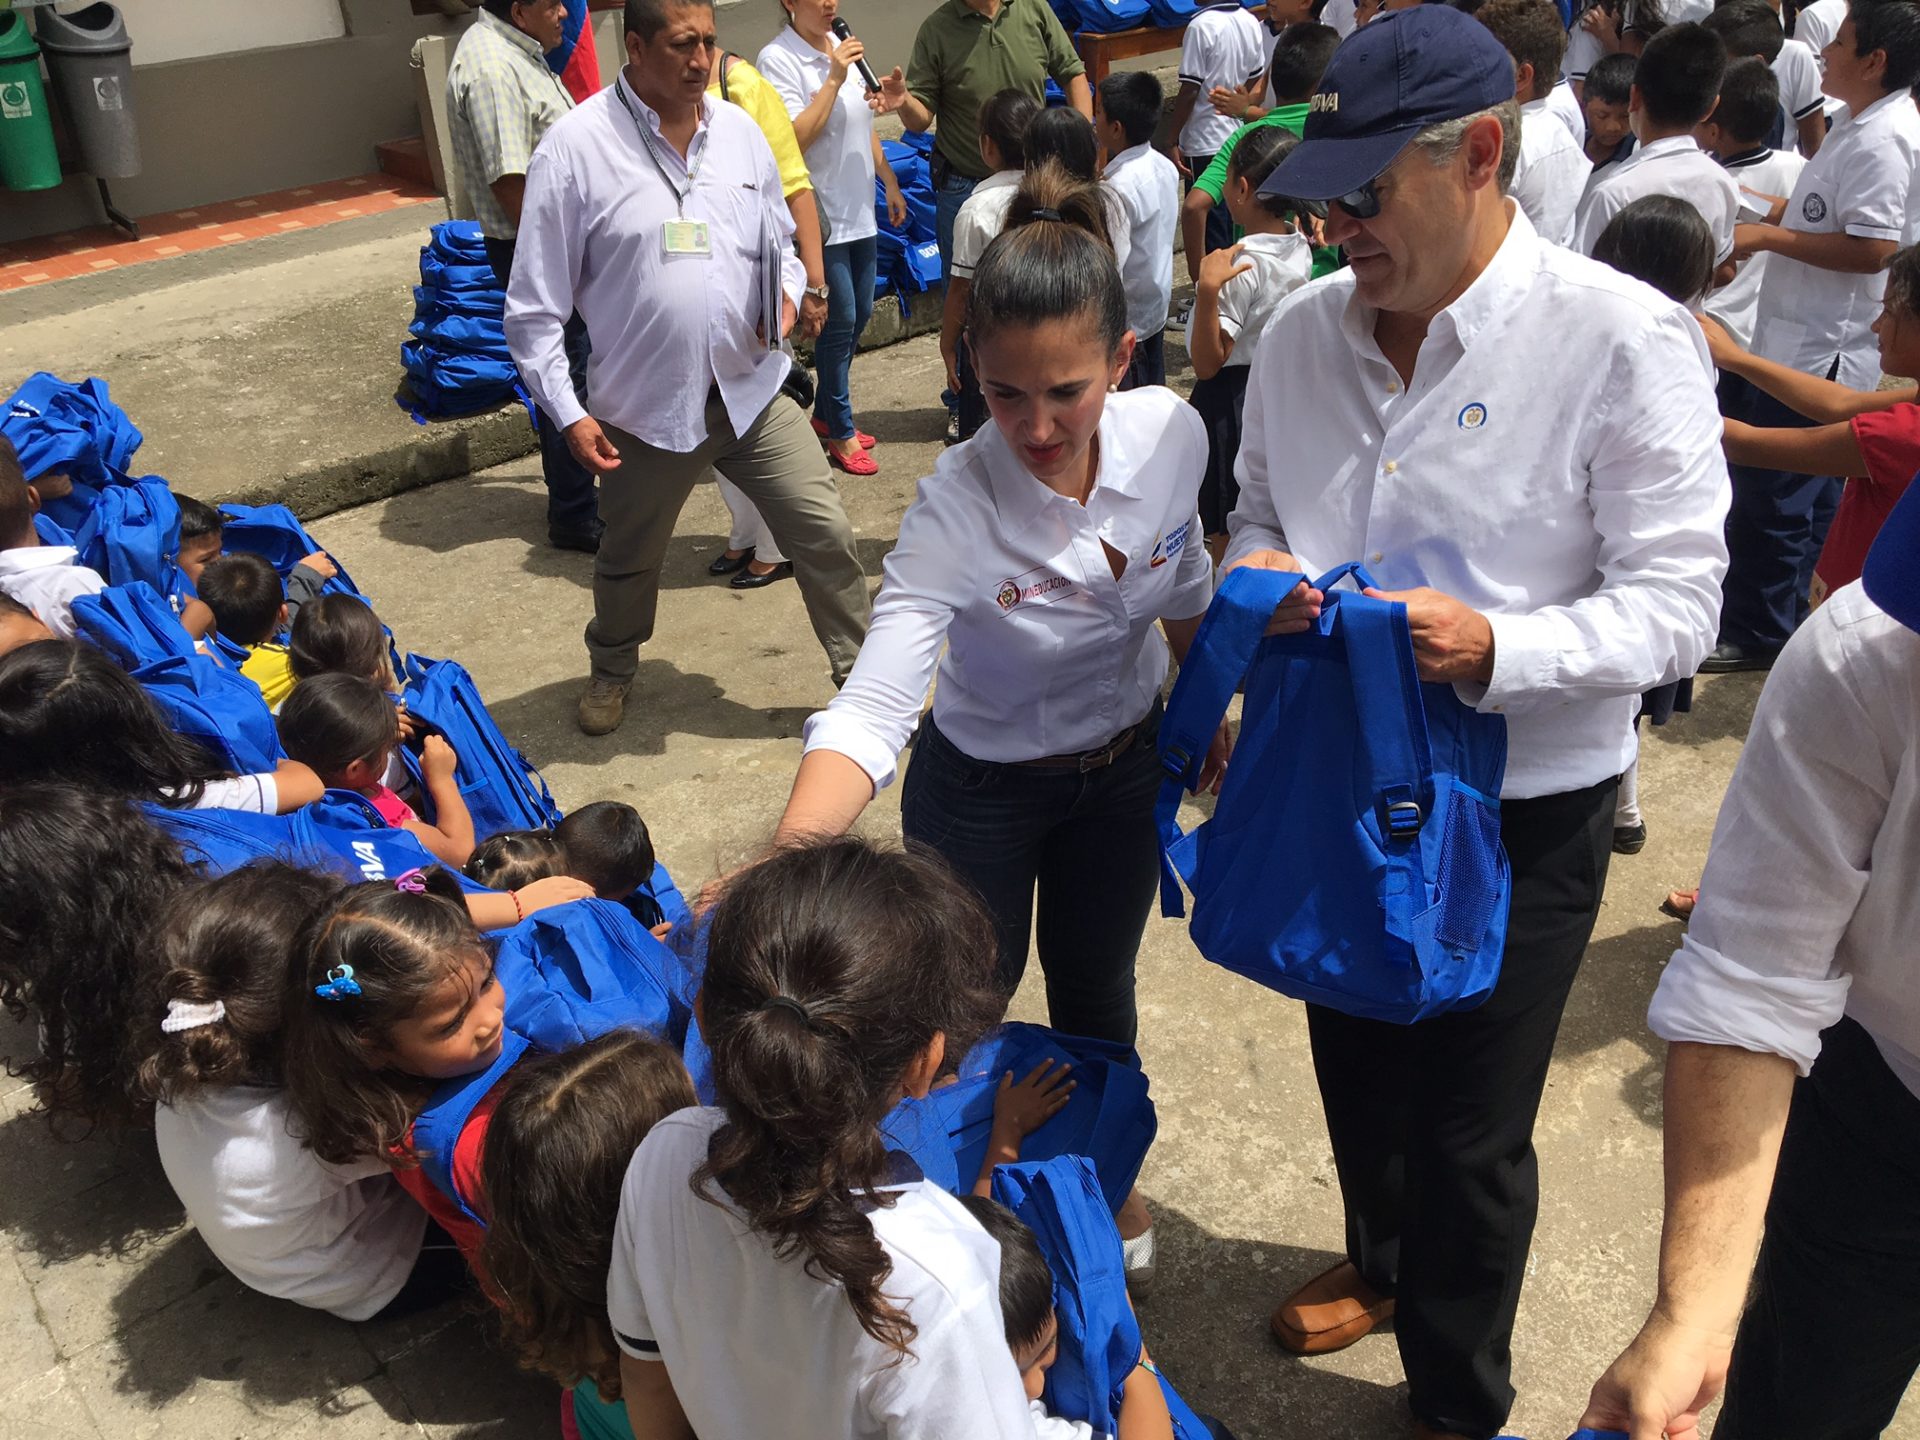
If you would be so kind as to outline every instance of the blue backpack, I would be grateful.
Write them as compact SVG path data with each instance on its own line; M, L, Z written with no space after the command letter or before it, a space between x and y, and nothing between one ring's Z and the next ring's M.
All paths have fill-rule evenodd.
M146 665L169 658L191 658L196 654L193 639L182 627L169 600L144 581L112 586L94 594L77 597L71 606L76 632L106 651L123 669L133 672Z
M504 293L488 259L483 236L476 222L448 221L436 225L420 257L421 288L416 289L416 314L410 328L417 338L402 345L402 363L406 373L406 396L396 397L420 424L431 418L473 413L497 407L513 397L531 405L508 350L504 333Z
M1137 28L1154 22L1150 18L1151 7L1147 0L1053 0L1053 9L1069 34L1079 32L1110 33Z
M1123 1386L1138 1364L1143 1338L1126 1294L1123 1244L1103 1198L1091 1162L1081 1155L997 1167L992 1180L993 1195L1033 1231L1053 1273L1058 1332L1057 1359L1047 1372L1043 1399L1049 1414L1085 1423L1100 1435L1116 1435ZM1208 1428L1162 1377L1161 1386L1178 1440L1209 1440Z
M292 510L283 504L253 505L224 504L219 507L223 520L222 542L223 550L257 555L267 560L284 579L304 557L325 549L311 537ZM346 570L335 561L337 574L326 582L322 593L351 595L364 598Z
M1511 874L1500 840L1499 801L1506 751L1505 721L1461 704L1451 686L1420 683L1403 605L1332 588L1349 575L1370 589L1374 582L1359 565L1346 565L1311 583L1327 597L1316 627L1301 635L1262 638L1272 611L1303 576L1243 567L1226 576L1195 638L1160 729L1160 757L1168 775L1155 812L1162 839L1162 913L1182 915L1181 879L1194 892L1192 938L1205 957L1284 994L1361 1017L1405 1023L1482 1002L1497 980L1506 929ZM1196 784L1210 742L1244 676L1242 731L1213 818L1184 837L1176 821L1182 793Z
M207 656L196 654L184 656L172 655L146 663L131 673L165 713L173 729L211 751L232 773L244 775L273 771L284 756L273 717L258 686L232 669L223 668Z
M180 537L180 510L164 479L150 477L102 490L73 534L79 563L96 571L112 586L141 580L167 594L181 593L185 583L177 565Z
M189 861L212 875L223 875L260 860L276 859L333 874L351 882L392 879L413 869L433 867L439 863L409 831L388 827L368 800L354 792L334 790L312 804L286 815L266 815L227 809L180 809L151 804L145 807L148 817L181 845ZM460 877L464 888L474 892L482 889Z
M960 1064L956 1083L932 1090L925 1100L904 1099L881 1125L889 1146L912 1155L928 1179L953 1193L967 1193L980 1173L991 1128L994 1096L1002 1076L1011 1070L1017 1082L1045 1058L1070 1068L1076 1087L1064 1108L1026 1139L1021 1150L1030 1159L1072 1154L1090 1157L1111 1212L1118 1212L1131 1189L1157 1131L1157 1117L1137 1055L1131 1048L1100 1040L1067 1036L1037 1025L1010 1023L995 1029L969 1050Z
M409 714L443 735L458 756L457 782L472 816L476 835L483 839L507 830L551 828L562 816L545 782L503 734L488 711L470 674L455 661L431 660L417 654L407 657L405 700ZM403 761L419 780L417 757L402 746Z
M0 433L13 443L29 480L51 472L66 473L76 484L72 495L48 502L47 511L67 531L79 526L99 489L124 482L123 472L144 438L122 409L110 400L106 381L92 377L76 386L42 370L23 382L0 411Z
M501 1056L484 1072L444 1082L414 1124L410 1137L425 1176L469 1218L484 1225L454 1181L454 1150L466 1123L486 1095L529 1050L555 1054L620 1027L640 1029L670 1044L680 1044L690 1015L677 1002L680 963L619 905L589 899L538 912L500 938L496 971L506 997L506 1033Z

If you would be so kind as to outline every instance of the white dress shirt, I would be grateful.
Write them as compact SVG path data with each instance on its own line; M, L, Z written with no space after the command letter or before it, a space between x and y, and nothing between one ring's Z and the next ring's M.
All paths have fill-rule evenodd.
M849 69L823 130L803 151L823 221L829 226L828 244L843 244L871 237L877 233L873 114L867 105L865 87L856 67ZM796 117L812 103L829 79L832 58L816 49L789 24L759 53L755 65L780 96L790 115Z
M774 157L758 127L744 111L724 101L703 96L699 125L685 160L660 134L658 117L629 87L624 76L553 125L530 163L518 245L504 325L514 360L540 407L564 428L586 415L571 386L561 330L577 308L593 340L587 380L597 416L659 449L686 454L706 440L706 396L716 383L735 433L745 433L776 397L791 362L755 334L762 321L762 256L770 235L782 254L782 288L797 307L805 272L790 246L793 229ZM666 254L666 225L682 218L708 225L710 254ZM689 165L695 178L682 205L675 187L688 182ZM657 149L641 139L645 124Z
M1872 1034L1892 1070L1920 1095L1920 871L1920 636L1877 609L1857 581L1835 592L1797 631L1773 667L1754 713L1744 750L1720 811L1695 913L1652 1001L1648 1023L1664 1040L1722 1045L1785 1056L1805 1075L1819 1054L1821 1031L1848 1015Z
M1431 323L1408 388L1373 338L1377 312L1358 302L1350 270L1311 283L1283 305L1250 376L1228 561L1264 548L1292 552L1310 577L1359 559L1386 590L1431 586L1488 615L1495 639L1492 684L1456 686L1462 700L1508 718L1507 799L1565 793L1620 774L1635 756L1633 725L1641 691L1694 674L1715 643L1727 553L1722 531L1730 493L1709 362L1700 330L1683 309L1640 282L1540 238L1512 205L1509 233L1487 269Z
M1837 233L1903 243L1907 233L1915 165L1920 159L1920 120L1908 91L1902 88L1855 114L1844 109L1820 148L1801 172L1781 221L1786 228L1817 233ZM1838 358L1837 382L1856 388L1872 389L1880 375L1878 347L1870 328L1879 311L1885 280L1884 271L1863 275L1823 269L1775 255L1766 271L1758 299L1753 340L1753 352L1806 373L1826 376Z
M1240 121L1219 111L1209 100L1211 89L1246 87L1264 74L1267 29L1262 21L1235 0L1201 9L1190 19L1183 39L1178 71L1178 82L1198 86L1198 97L1177 141L1187 157L1211 157L1239 127Z
M1354 32L1358 25L1356 0L1328 0L1320 17L1321 22L1333 27L1343 39Z
M1725 159L1721 162L1740 188L1742 199L1741 223L1764 221L1765 214L1756 195L1790 195L1807 160L1795 152L1764 148ZM1732 282L1710 293L1701 308L1723 325L1743 348L1751 348L1759 293L1765 274L1772 265L1786 262L1766 252L1758 252L1742 262Z
M870 629L851 677L826 710L813 714L804 727L804 748L833 750L855 761L880 789L894 779L898 756L918 720L938 661L933 717L946 737L971 758L1010 763L1095 749L1146 717L1168 671L1168 650L1155 622L1200 616L1211 598L1211 566L1198 522L1197 496L1208 453L1204 425L1195 411L1167 388L1150 387L1109 396L1100 425L1097 479L1084 507L1050 489L1028 473L995 424L942 455L901 521L898 543L887 559ZM1115 579L1103 543L1127 562Z
M1128 299L1129 326L1143 340L1164 329L1171 302L1173 279L1173 253L1182 201L1181 181L1177 166L1149 143L1121 150L1108 161L1103 178L1106 189L1120 201L1129 234L1129 255L1121 271Z
M1726 261L1733 251L1734 229L1740 206L1737 185L1721 166L1705 153L1690 134L1643 143L1590 188L1579 206L1572 249L1588 254L1612 217L1635 200L1655 193L1686 200L1699 212L1714 237L1716 266Z
M1560 79L1545 96L1546 110L1560 120L1577 146L1584 150L1587 131L1586 120L1580 101L1574 95L1572 86L1566 79Z
M1520 152L1510 192L1542 238L1564 246L1572 241L1575 216L1592 168L1581 143L1575 140L1544 97L1521 106Z
M95 571L77 563L77 551L74 547L42 545L0 550L0 590L30 610L57 638L70 639L76 634L71 611L73 601L81 596L98 593L105 588L105 580Z

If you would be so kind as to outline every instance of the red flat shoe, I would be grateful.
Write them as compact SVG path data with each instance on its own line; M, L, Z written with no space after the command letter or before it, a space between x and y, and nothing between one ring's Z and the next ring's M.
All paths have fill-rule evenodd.
M857 428L854 437L862 449L870 451L877 446L877 438ZM829 439L827 425L814 417L810 422L815 434L822 439Z
M877 475L881 469L870 453L863 449L854 451L851 456L845 456L827 445L825 453L831 465L851 475L864 477Z

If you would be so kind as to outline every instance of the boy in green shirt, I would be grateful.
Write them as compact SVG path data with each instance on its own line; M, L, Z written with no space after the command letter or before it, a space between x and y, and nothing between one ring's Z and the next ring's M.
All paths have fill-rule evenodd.
M1276 104L1258 118L1240 127L1220 148L1210 165L1194 182L1182 205L1181 229L1189 276L1197 276L1205 251L1205 223L1210 209L1224 202L1229 166L1234 150L1249 132L1262 127L1278 125L1298 136L1302 134L1310 99L1341 38L1336 30L1323 24L1304 22L1288 26L1278 37L1269 71L1267 91ZM1317 253L1314 273L1316 277L1334 266Z

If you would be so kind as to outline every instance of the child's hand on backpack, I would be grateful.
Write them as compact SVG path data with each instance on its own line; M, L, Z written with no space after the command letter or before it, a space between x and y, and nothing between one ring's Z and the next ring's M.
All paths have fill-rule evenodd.
M442 736L430 733L424 740L420 759L422 776L426 781L449 780L454 777L458 762L457 754Z
M396 721L399 739L402 744L410 744L421 737L424 732L418 719L410 714L406 707L405 702L401 701L396 706Z
M317 551L300 559L297 563L318 572L325 579L335 578L338 574L338 568L324 551Z
M1011 1142L1015 1147L1065 1106L1078 1083L1069 1078L1071 1068L1049 1059L1041 1061L1023 1080L1016 1083L1011 1070L1003 1076L995 1095L992 1131L994 1139Z

